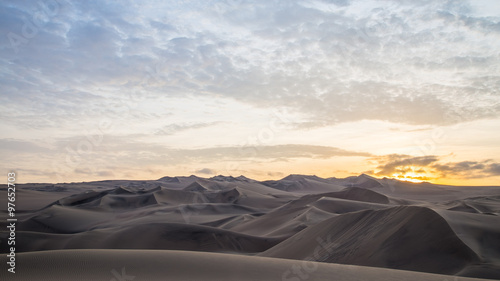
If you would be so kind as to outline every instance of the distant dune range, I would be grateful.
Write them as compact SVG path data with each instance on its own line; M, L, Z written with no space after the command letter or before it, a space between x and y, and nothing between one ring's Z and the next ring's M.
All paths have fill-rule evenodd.
M69 280L72 273L83 270L79 262L95 268L80 280L109 280L113 278L113 270L120 272L123 267L138 280L376 280L375 276L388 280L469 280L473 278L500 279L500 187L463 187L403 182L390 179L378 179L365 175L343 179L331 178L325 179L314 176L291 175L276 181L257 181L243 177L218 176L208 179L196 177L165 177L158 180L142 181L115 180L92 182L56 184L25 184L17 186L16 215L18 219L16 230L17 274L10 274L5 270L8 237L5 208L1 209L0 230L1 280ZM7 206L6 185L0 186L0 206ZM52 266L61 270L46 269Z

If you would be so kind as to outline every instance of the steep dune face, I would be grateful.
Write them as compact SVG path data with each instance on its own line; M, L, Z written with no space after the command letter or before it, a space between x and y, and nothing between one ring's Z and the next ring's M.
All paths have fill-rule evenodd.
M53 204L64 206L83 208L88 208L97 207L110 209L121 208L142 208L150 205L163 204L170 204L174 205L183 204L212 203L234 203L241 195L239 190L235 188L225 188L215 185L208 187L197 181L194 181L182 189L163 189L159 187L153 188L147 190L141 189L136 190L122 186L111 190L99 191L89 191L82 193L72 195L58 200Z
M383 181L370 176L365 174L361 174L363 175L350 177L344 179L330 178L330 182L338 184L344 186L352 187L355 186L370 189L384 188L385 186L383 183Z
M317 177L313 176L303 176L293 175L277 181L265 181L261 183L265 185L275 189L290 192L302 193L309 194L318 193L333 192L341 190L345 187L343 186L334 184L325 179L321 179Z
M306 229L276 246L264 252L260 256L297 259L311 259L317 261L370 266L448 274L455 274L471 263L478 262L480 257L460 240L444 219L432 210L423 207L411 207L397 207L381 210L368 210L337 216Z
M68 197L60 199L56 204L58 204L64 206L73 206L80 205L93 206L97 206L99 203L101 198L109 193L108 191L99 191L101 192L95 191L90 191L82 193L73 195L72 195Z
M473 213L436 209L436 207L435 211L445 218L451 227L459 237L485 261L500 261L500 217L495 215L489 215Z
M69 234L83 232L88 230L100 223L111 221L115 220L117 214L112 212L104 212L100 210L70 207L55 204L42 210L30 217L22 221L18 224L17 231L43 232L52 233Z
M310 204L310 205L315 207L321 210L334 214L341 214L354 212L364 210L370 209L375 210L387 208L388 206L387 204L369 203L370 202L356 201L336 198L334 197L329 197L325 196L320 198L316 201Z
M331 197L350 200L357 201L376 203L383 204L389 204L389 198L386 196L371 190L363 188L357 187L349 187L342 190L342 191L326 194L326 196Z
M371 202L379 202L390 203L387 197L373 191L360 188L350 187L338 192L332 192L321 194L308 195L292 201L260 217L250 221L243 222L233 227L234 230L250 233L272 236L292 235L309 226L341 213L345 213L372 208L375 209L387 208L386 204L368 203Z
M348 207L349 205L354 206L355 210L371 209L373 208L377 209L385 206L390 203L389 197L371 190L355 187L348 187L341 190L342 191L313 194L302 195L300 198L292 200L272 211L291 209L299 207L303 207L308 205L315 206L322 206L327 209L336 209L335 213L339 212L342 213L351 211L342 211L342 207L344 206L351 210L353 209ZM318 202L323 201L322 204ZM342 200L335 200L340 199ZM374 203L376 204L369 204Z
M200 192L208 191L209 189L208 187L202 186L204 185L197 181L195 181L184 188L181 190L185 191L189 191Z
M155 205L158 203L155 197L151 192L146 194L130 194L124 195L122 194L118 195L110 194L101 198L99 206L109 209L126 209L124 208L132 209L139 208L147 206Z
M41 191L42 187L38 187L34 190L28 189L16 189L16 196L24 199L16 201L16 210L19 212L29 212L36 211L43 208L53 204L59 200L70 196L76 194L84 192L80 190L69 190L65 188L54 188L50 185L48 191ZM7 206L7 194L3 194L0 187L0 202L1 206Z
M158 187L147 190L142 188L136 189L121 186L114 189L102 191L94 191L94 190L72 195L59 200L54 204L63 206L83 208L102 207L111 209L114 208L137 208L157 204L157 202L152 193L162 190Z
M158 203L175 205L182 204L191 204L214 203L233 203L238 200L241 194L237 189L232 189L220 191L209 191L205 190L201 192L190 191L182 190L173 190L165 189L160 191L154 192L154 196Z

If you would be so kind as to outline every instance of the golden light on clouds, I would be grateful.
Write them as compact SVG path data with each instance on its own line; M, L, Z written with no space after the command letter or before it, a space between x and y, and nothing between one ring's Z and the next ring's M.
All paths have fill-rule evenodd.
M397 173L393 174L391 178L399 180L412 182L417 183L418 183L430 180L431 178L425 173L421 173L410 171L409 172L399 173Z

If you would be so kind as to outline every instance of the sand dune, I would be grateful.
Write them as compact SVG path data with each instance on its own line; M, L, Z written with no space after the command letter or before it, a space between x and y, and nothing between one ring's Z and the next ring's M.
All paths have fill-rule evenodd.
M306 193L304 194L321 193L339 191L345 188L345 187L341 185L337 185L333 184L327 180L319 178L314 176L309 176L291 175L281 180L277 181L265 181L261 183L272 188L289 192Z
M311 259L317 261L371 266L449 274L455 274L468 265L479 262L479 258L455 233L443 218L433 211L427 208L410 206L404 206L378 210L368 210L345 214L331 218L306 229L285 241L261 254L261 256L297 259Z
M343 179L332 178L324 179L314 176L290 175L281 180L260 182L244 177L217 176L212 178L188 177L165 177L157 180L131 181L120 180L58 184L27 184L17 186L19 206L17 210L16 243L20 275L18 280L42 280L29 278L38 274L49 280L63 280L76 271L76 263L85 261L87 269L95 259L98 271L87 271L85 278L89 280L117 278L109 273L114 268L119 270L126 265L144 280L157 280L159 274L169 275L164 280L376 280L373 275L386 280L460 280L459 276L500 279L500 187L455 187L424 183L418 184L375 178L365 175ZM0 252L9 253L6 219L0 221ZM305 264L317 270L302 275L288 272L292 266ZM43 264L65 268L59 272L49 270L42 274ZM6 186L0 186L0 204L6 205ZM417 272L437 273L446 275L423 274ZM213 253L232 253L232 255L218 255ZM5 218L6 214L2 209L0 215Z
M435 211L443 217L461 240L477 253L482 259L493 262L498 261L500 257L500 243L498 243L500 236L500 217L495 215L490 215L444 210L435 208Z
M22 252L63 249L161 249L218 252L259 253L283 241L285 239L253 236L222 229L198 225L171 223L148 223L118 228L118 227L94 230L78 233L72 235L26 231L19 232L17 236L18 246L17 251ZM2 251L6 253L7 249L3 244Z
M348 187L341 191L327 194L326 196L331 197L342 199L357 201L376 203L384 204L388 204L389 200L387 196L378 193L369 189L362 188L358 187Z
M0 272L0 279L5 280L36 280L41 281L78 280L146 280L150 281L161 280L184 281L190 280L217 281L248 281L275 280L292 281L301 280L322 281L326 280L341 281L375 280L394 281L426 281L471 281L484 279L467 278L378 268L299 261L225 254L186 252L176 251L136 250L67 250L65 251L50 251L19 254L19 262L23 264L23 269L19 268L17 273L8 275L5 271ZM0 262L4 265L6 257L2 255Z

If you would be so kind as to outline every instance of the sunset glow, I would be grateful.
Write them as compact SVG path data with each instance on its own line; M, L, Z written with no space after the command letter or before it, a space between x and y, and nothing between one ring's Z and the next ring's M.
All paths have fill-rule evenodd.
M51 1L59 4L43 9L29 1L1 2L2 34L0 45L1 152L3 170L17 170L20 182L63 182L110 179L153 179L168 175L243 175L260 180L281 178L293 173L338 177L365 174L404 180L454 184L494 185L500 183L500 42L498 1L318 1L135 1L125 4L119 1ZM25 19L38 21L29 28Z
M418 183L426 181L427 180L423 180L423 178L427 178L426 176L422 174L418 174L410 172L409 173L401 174L393 174L392 177L394 179L411 182Z
M425 281L500 279L500 0L260 0L12 0L0 2L0 159L3 181L0 185L1 224L0 253L9 269L0 274L0 280L209 280L228 281L275 280L389 280Z

